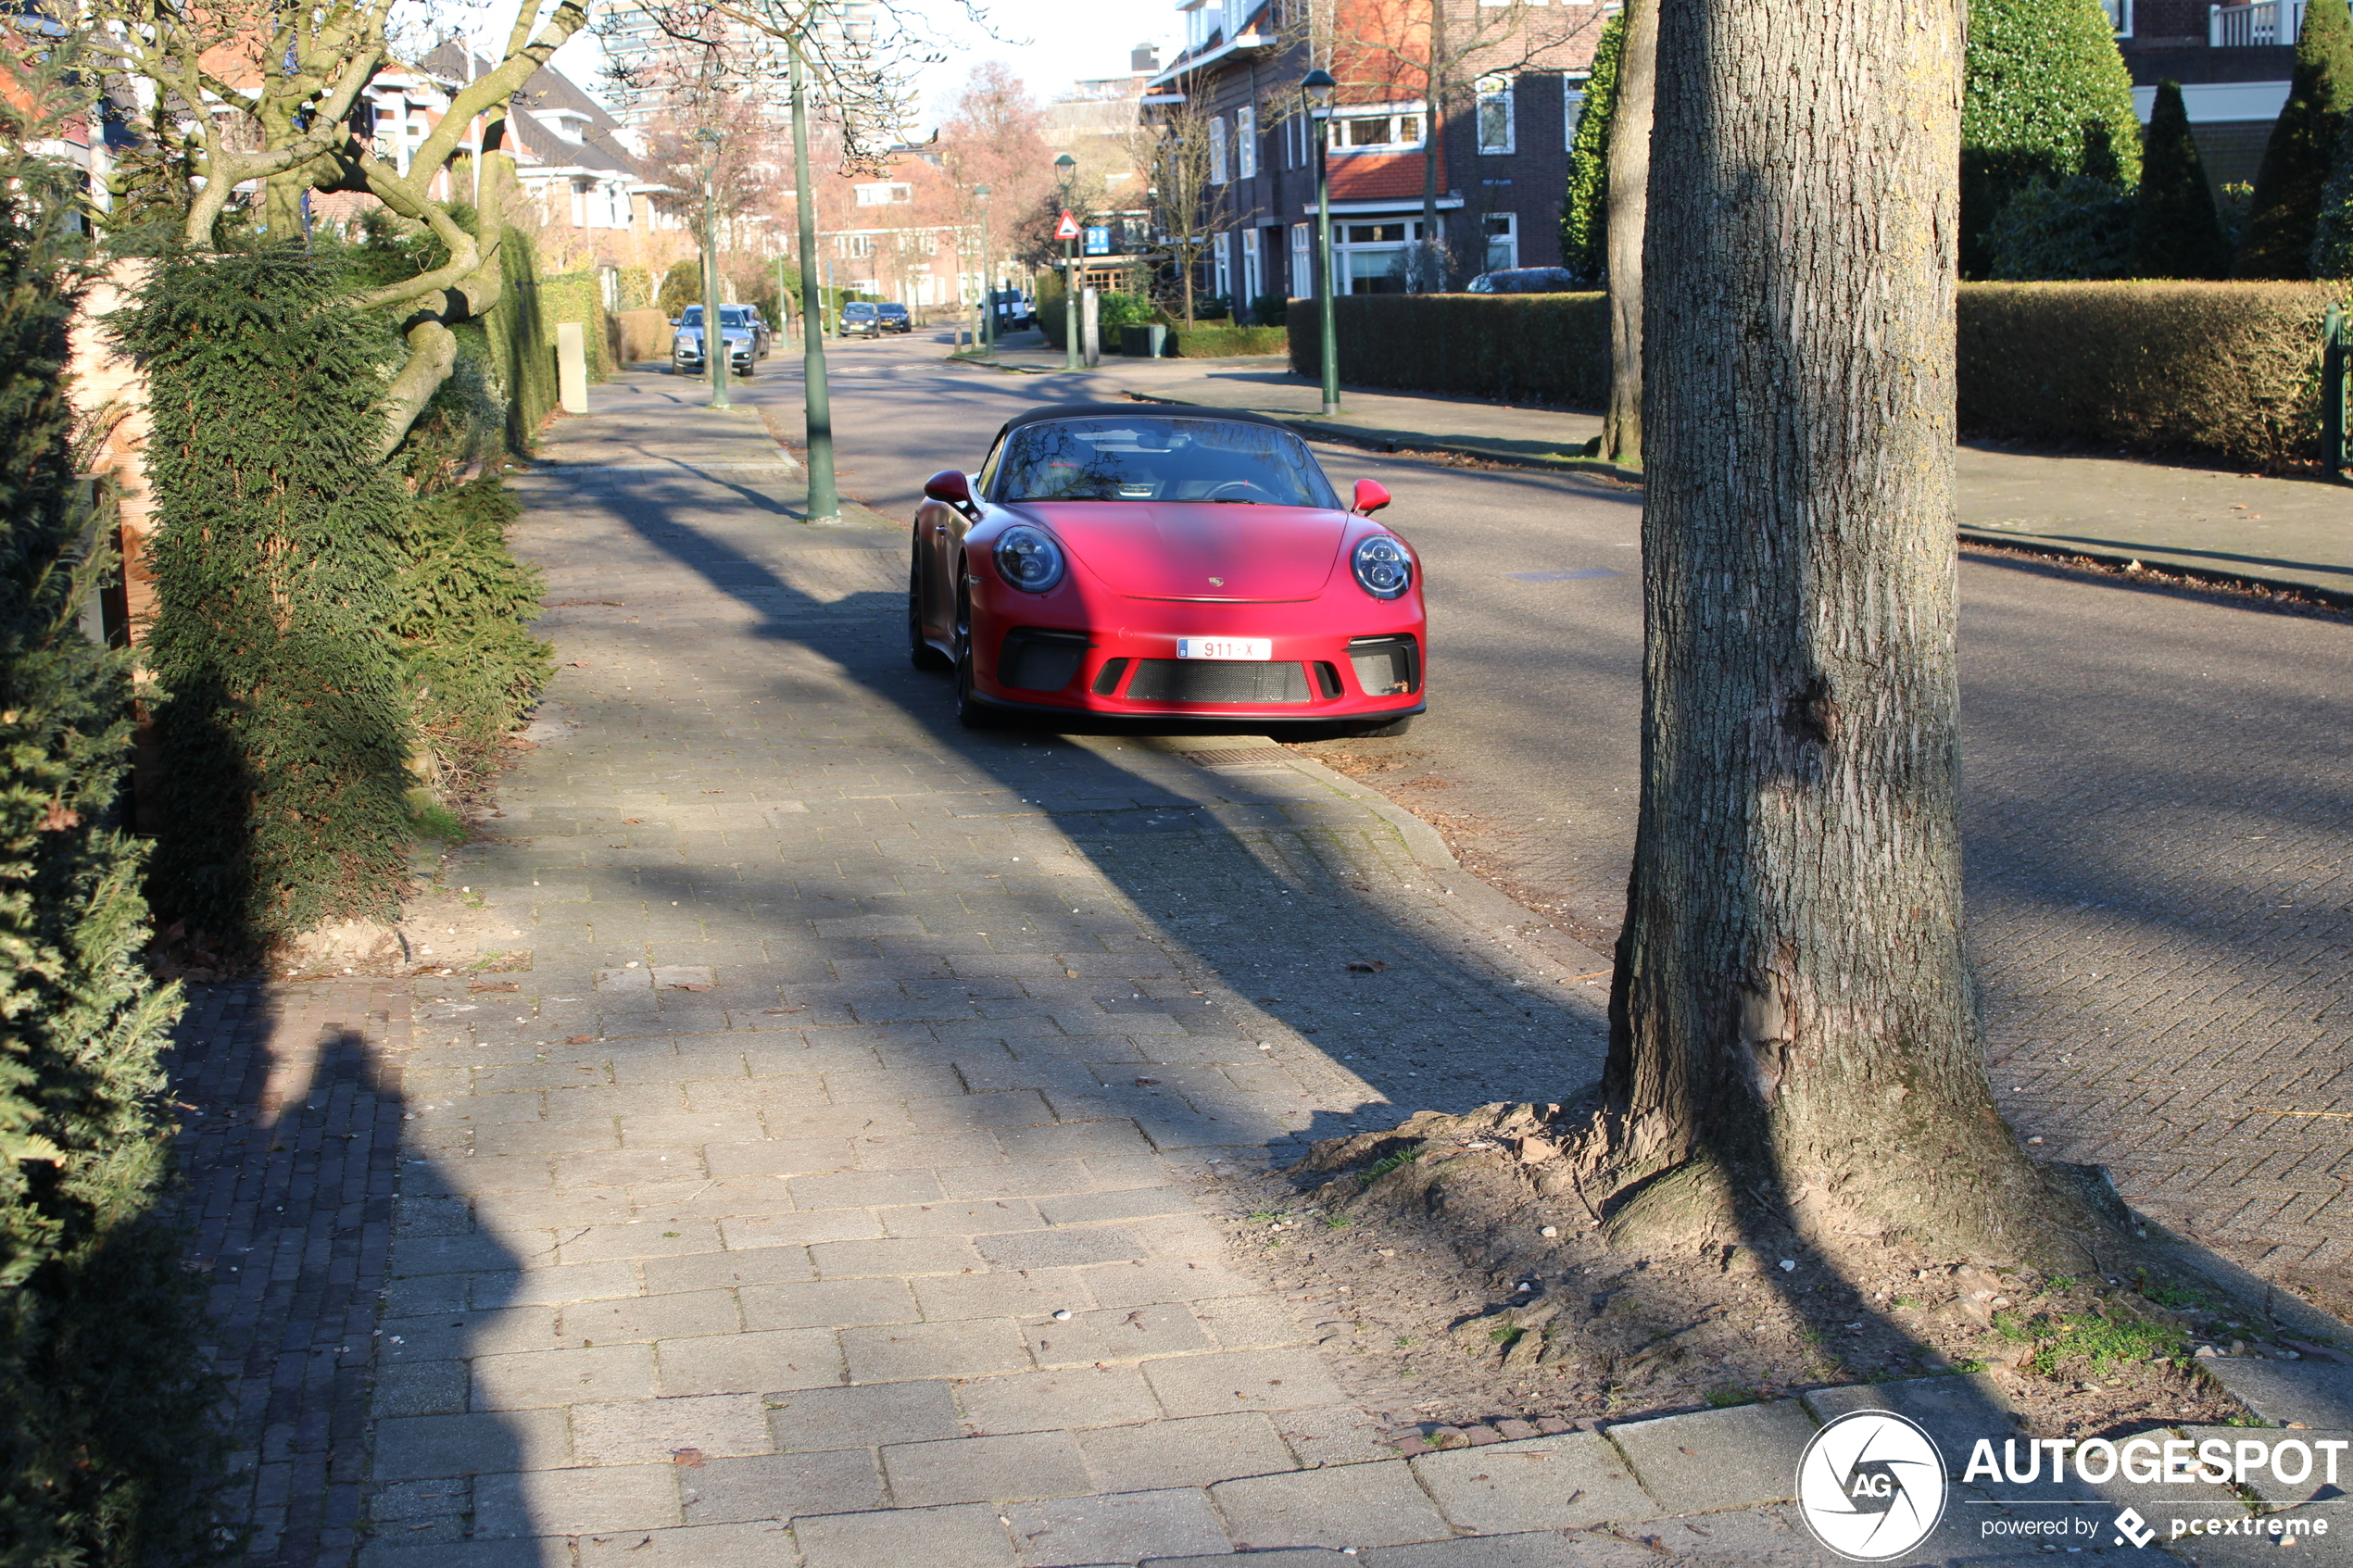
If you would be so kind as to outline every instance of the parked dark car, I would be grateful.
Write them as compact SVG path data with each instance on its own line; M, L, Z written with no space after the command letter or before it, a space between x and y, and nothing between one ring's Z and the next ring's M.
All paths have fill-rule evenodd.
M841 307L839 332L842 336L862 335L878 338L882 329L878 307L874 302L851 302Z
M885 332L911 333L912 330L912 317L906 305L894 303L881 303L876 308L881 331Z
M1561 268L1525 268L1487 272L1473 278L1466 286L1466 292L1481 294L1521 294L1575 292L1588 287L1574 271Z

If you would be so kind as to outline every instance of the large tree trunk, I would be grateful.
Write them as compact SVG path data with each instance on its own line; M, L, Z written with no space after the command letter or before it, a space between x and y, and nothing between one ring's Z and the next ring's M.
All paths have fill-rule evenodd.
M1607 217L1605 238L1611 332L1612 382L1600 453L1605 460L1640 467L1642 449L1642 256L1648 203L1660 0L1629 0L1607 151Z
M1954 477L1955 247L1962 31L1958 0L1852 0L1833 6L1759 6L1753 0L1666 0L1659 19L1644 312L1648 500L1643 525L1646 623L1641 812L1599 1130L1626 1228L1692 1232L1762 1214L1824 1239L1842 1234L2011 1251L2054 1210L2045 1183L1996 1111L1987 1081L1962 932Z

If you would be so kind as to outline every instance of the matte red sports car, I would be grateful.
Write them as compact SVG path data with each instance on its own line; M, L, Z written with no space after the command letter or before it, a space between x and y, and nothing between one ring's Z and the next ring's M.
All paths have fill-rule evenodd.
M1050 406L1007 422L975 477L950 470L930 478L915 521L908 615L910 657L918 668L955 670L958 719L976 728L1020 714L1176 717L1342 726L1359 734L1399 734L1424 707L1426 631L1418 559L1408 543L1369 517L1390 500L1380 484L1361 480L1345 508L1305 444L1275 420L1252 414L1122 405Z

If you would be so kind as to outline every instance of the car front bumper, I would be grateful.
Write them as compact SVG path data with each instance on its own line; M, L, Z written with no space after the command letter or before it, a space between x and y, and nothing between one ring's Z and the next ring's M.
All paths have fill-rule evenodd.
M1083 605L1067 584L1051 595L1031 596L999 585L976 605L975 696L996 706L1108 716L1213 718L1289 722L1388 720L1418 713L1425 708L1427 637L1417 594L1390 603L1341 592L1306 603L1214 603L1120 598ZM1270 659L1264 662L1179 659L1179 638L1249 638L1268 641Z

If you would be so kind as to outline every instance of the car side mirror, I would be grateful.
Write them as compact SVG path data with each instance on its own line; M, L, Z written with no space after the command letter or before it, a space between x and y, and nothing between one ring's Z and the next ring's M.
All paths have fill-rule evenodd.
M1384 486L1370 479L1359 479L1354 485L1352 510L1367 516L1390 505L1391 497Z
M961 511L969 512L975 508L968 476L961 470L942 470L926 480L923 488L925 497L950 505Z
M683 324L681 319L671 319L668 324L673 327L677 327Z

